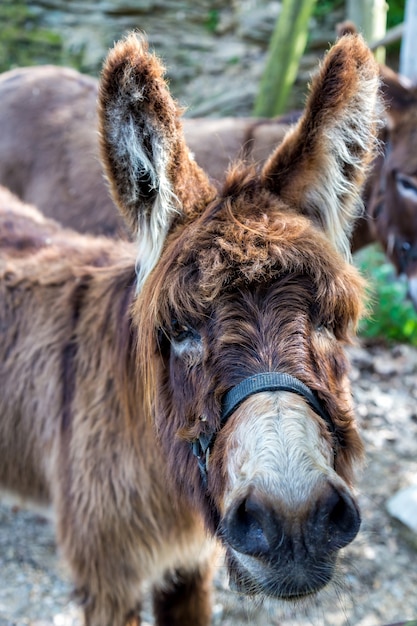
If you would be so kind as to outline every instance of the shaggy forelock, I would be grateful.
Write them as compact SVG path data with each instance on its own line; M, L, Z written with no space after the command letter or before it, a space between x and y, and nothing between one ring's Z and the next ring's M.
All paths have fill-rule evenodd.
M228 301L237 292L262 286L267 290L276 281L291 274L307 276L311 283L317 317L332 326L337 339L348 340L362 313L363 282L357 271L338 255L322 233L305 218L283 208L278 210L276 199L274 205L268 191L258 189L258 216L239 210L240 205L249 205L247 195L242 194L235 198L229 196L212 205L178 237L169 240L156 270L148 277L140 298L139 331L142 346L147 346L149 351L141 351L143 358L142 365L148 373L155 351L157 329L166 326L174 313L183 323L191 319L203 324L226 293ZM252 194L255 188L251 186L247 193Z
M263 211L258 208L259 216L244 215L239 205L246 206L251 204L244 195L235 200L229 197L223 200L220 207L212 209L217 215L206 220L205 215L184 234L179 245L167 250L165 256L167 276L164 281L163 291L171 303L178 302L186 290L188 299L193 296L203 306L210 306L222 293L260 284L267 285L283 276L293 273L308 275L315 285L320 306L336 309L333 314L351 319L355 323L361 311L362 282L357 272L338 255L322 233L308 220L285 209L277 210L272 204L268 192L260 190L257 195L259 208L262 193L265 197Z

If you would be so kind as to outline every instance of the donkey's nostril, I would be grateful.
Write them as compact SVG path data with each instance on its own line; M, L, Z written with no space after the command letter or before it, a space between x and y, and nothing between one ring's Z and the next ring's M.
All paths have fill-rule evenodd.
M226 517L224 528L225 537L230 545L236 550L244 554L255 556L260 556L266 553L271 549L267 537L267 527L269 523L270 514L253 496L249 496L241 501L240 503L230 510Z
M357 534L361 523L360 516L358 509L351 497L346 493L331 486L326 496L322 501L321 508L320 522L315 529L318 541L327 536L327 546L329 550L337 550L345 546L352 541Z
M231 547L242 554L262 558L284 558L299 560L311 557L318 558L325 557L349 544L358 532L361 520L357 506L349 494L344 490L328 483L309 512L292 510L285 512L285 508L281 505L279 512L257 495L252 493L230 508L223 523L223 537Z

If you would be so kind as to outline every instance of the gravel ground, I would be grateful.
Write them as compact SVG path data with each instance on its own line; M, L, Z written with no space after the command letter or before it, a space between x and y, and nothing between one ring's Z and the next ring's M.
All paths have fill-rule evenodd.
M367 347L356 347L351 350L353 388L358 415L367 451L367 464L359 484L363 523L359 536L344 552L337 582L322 592L313 605L304 607L293 614L273 604L253 606L228 590L225 570L220 563L217 571L213 625L227 626L250 625L259 626L378 626L417 618L417 539L387 514L386 501L401 488L417 483L417 350L404 346L397 346L389 349L379 346ZM50 521L38 514L4 503L0 505L0 626L80 626L82 622L79 610L70 599L71 585L64 565L57 555ZM144 622L152 625L152 617L145 607Z

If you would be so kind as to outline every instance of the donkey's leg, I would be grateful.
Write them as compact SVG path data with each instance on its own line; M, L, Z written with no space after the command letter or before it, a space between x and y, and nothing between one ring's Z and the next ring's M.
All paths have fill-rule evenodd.
M120 603L120 598L112 597L107 594L104 598L99 595L95 596L85 587L82 591L76 591L74 594L75 599L79 602L83 611L84 619L84 626L141 626L141 619L140 614L142 605L138 602L134 608L126 612L122 607Z
M72 597L82 610L84 615L84 626L141 626L142 622L140 616L142 606L141 602L137 602L134 608L126 611L124 599L120 603L120 597L106 593L103 595L94 593L89 587L85 586L82 588L78 588L73 592Z
M211 622L211 600L212 568L210 564L191 571L180 570L166 576L164 586L153 589L153 602L156 626L208 626Z

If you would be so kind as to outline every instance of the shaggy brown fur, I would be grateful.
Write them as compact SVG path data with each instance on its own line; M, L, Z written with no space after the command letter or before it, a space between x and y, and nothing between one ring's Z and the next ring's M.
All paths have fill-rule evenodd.
M151 584L157 626L207 626L210 622L210 589L213 537L219 538L226 549L231 582L243 593L294 600L316 592L332 578L338 551L357 535L360 518L351 488L362 445L355 426L343 347L361 314L362 281L348 260L347 240L359 206L360 189L373 151L377 120L377 66L361 37L345 37L329 52L314 83L303 118L258 174L251 166L235 165L219 194L190 156L181 128L180 111L169 95L160 63L133 34L115 46L105 63L100 90L100 118L103 158L114 196L128 224L135 229L140 249L130 243L80 235L59 227L2 191L0 195L0 328L0 484L25 496L53 503L58 543L71 568L87 626L121 626L139 622L142 583ZM314 391L331 418L334 431L296 394L279 391L263 392L244 401L220 430L223 393L250 374L283 371L298 377ZM208 453L207 485L202 478L191 445L204 431L218 435Z

